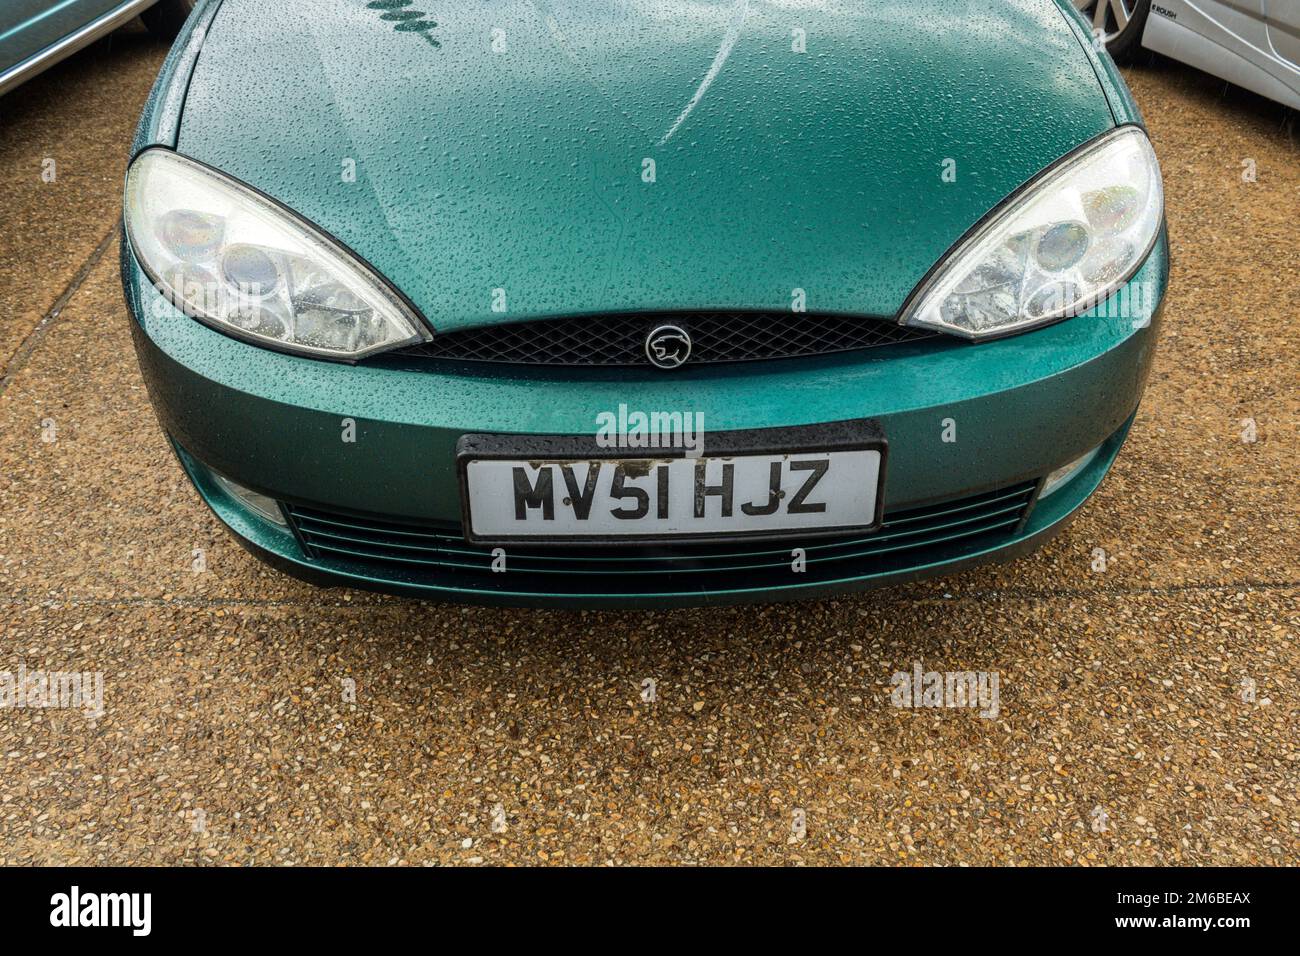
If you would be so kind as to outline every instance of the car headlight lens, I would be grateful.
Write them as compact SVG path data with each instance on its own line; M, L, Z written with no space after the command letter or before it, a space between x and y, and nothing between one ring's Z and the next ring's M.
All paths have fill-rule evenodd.
M306 222L251 189L203 165L162 149L150 149L134 160L127 177L124 224L135 256L160 290L176 307L224 332L252 342L307 355L351 361L378 352L431 338L423 323L380 277Z
M1044 325L1091 309L1130 279L1153 248L1163 217L1163 190L1156 156L1143 130L1126 126L1107 135L1040 176L965 238L914 294L904 313L903 324L930 328L973 339L993 337Z

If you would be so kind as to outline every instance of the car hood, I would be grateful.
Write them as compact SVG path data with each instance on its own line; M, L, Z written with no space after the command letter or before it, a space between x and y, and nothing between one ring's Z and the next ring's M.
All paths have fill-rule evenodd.
M535 317L635 310L789 308L801 289L808 310L892 316L929 269L962 234L1016 187L1073 148L1115 124L1096 75L1055 0L955 4L948 0L593 0L589 2L366 0L226 0L209 31L186 97L177 149L264 191L343 241L408 296L438 331Z

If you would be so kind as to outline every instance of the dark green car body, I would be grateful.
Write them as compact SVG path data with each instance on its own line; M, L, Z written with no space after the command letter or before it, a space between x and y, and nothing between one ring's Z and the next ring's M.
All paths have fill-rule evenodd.
M508 323L636 312L789 313L792 289L803 291L809 312L893 320L944 255L1006 198L1070 152L1140 117L1108 58L1095 52L1069 3L1021 0L962 14L942 0L831 3L807 9L752 2L394 4L327 0L306 15L256 0L202 2L162 71L133 149L171 148L257 189L335 238L390 282L438 335ZM124 242L123 278L141 365L160 419L204 499L244 543L287 570L320 580L462 600L530 605L647 606L813 597L930 575L1021 552L1058 528L1097 487L1122 445L1152 363L1169 266L1164 234L1130 282L1149 291L1122 315L1098 310L992 342L938 336L862 351L676 369L562 368L432 360L394 351L350 365L281 353L230 337L182 314L160 295ZM883 528L860 536L806 542L807 568L791 574L791 552L803 542L509 549L510 572L493 572L491 549L464 541L456 447L465 434L589 435L596 414L619 406L700 411L714 434L873 419L888 441ZM286 529L261 520L220 489L213 472L278 500L293 518ZM1100 453L1065 487L1037 501L1045 475L1099 445ZM349 421L356 441L339 440Z

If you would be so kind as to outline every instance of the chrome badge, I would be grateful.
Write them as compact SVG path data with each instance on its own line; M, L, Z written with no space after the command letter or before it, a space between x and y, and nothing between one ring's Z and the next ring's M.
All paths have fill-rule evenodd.
M661 325L655 327L646 335L645 350L648 360L655 366L662 369L674 369L680 367L689 359L692 349L692 341L688 333L680 327L673 325Z

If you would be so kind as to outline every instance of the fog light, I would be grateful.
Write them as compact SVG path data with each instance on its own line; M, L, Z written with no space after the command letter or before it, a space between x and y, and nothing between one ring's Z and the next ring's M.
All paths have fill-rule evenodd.
M268 521L281 526L288 526L277 501L269 497L246 488L213 472L213 476L220 487L231 497L249 510Z
M1100 445L1078 458L1055 470L1049 474L1039 495L1039 499L1045 498L1065 485L1074 478L1095 459L1101 450Z

